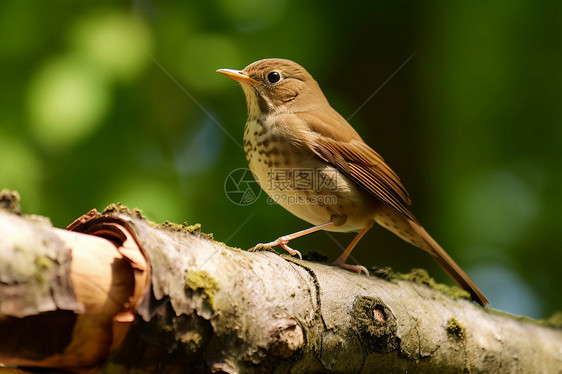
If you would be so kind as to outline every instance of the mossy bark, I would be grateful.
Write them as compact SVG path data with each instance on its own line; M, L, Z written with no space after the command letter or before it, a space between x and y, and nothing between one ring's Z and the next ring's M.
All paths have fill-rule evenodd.
M149 281L136 308L125 339L97 365L87 364L72 371L115 373L133 371L137 373L165 372L170 373L205 372L245 373L262 372L337 372L341 373L402 372L437 372L444 373L473 372L522 373L559 372L562 367L562 329L519 320L508 315L493 313L464 298L455 298L426 284L431 282L417 274L417 282L389 276L369 278L327 265L300 260L268 251L252 253L226 246L199 232L198 227L172 224L155 225L148 222L138 213L115 205L101 214L93 213L73 225L72 230L86 233L101 222L117 223L129 231L141 248L148 264ZM16 241L23 252L34 253L29 263L44 270L41 243L5 239L18 233L2 232L1 251L7 251ZM0 210L0 223L29 227L28 235L35 236L34 231L49 232L45 223ZM81 315L80 305L73 302L54 305L49 312ZM57 337L57 320L41 327L46 342ZM0 362L5 361L11 337L4 335L0 347ZM22 321L47 312L38 307L16 316ZM68 258L61 255L76 250L59 243L60 247L49 258ZM15 316L1 307L0 329L4 329L6 319ZM18 332L33 340L34 332L23 329ZM12 275L17 278L24 267L17 267ZM26 294L36 289L21 290L21 296L27 301ZM6 286L5 280L0 286L0 294ZM52 246L46 246L45 251L53 251ZM11 354L26 354L25 350L17 352ZM5 263L11 258L2 257Z

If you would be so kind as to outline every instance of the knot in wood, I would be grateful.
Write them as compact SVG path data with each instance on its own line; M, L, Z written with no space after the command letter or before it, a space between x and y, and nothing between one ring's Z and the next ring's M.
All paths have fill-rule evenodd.
M276 328L272 332L273 341L272 342L269 350L272 355L281 358L289 358L299 349L304 345L304 335L301 327L295 320L289 319L278 320Z
M386 353L399 349L400 339L397 335L397 324L395 316L392 312L380 298L366 297L358 297L354 302L352 313L352 318L356 321L354 329L361 339L370 350L370 352Z

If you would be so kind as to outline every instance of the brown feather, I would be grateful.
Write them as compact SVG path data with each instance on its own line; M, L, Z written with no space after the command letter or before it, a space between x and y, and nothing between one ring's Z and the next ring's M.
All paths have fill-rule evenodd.
M410 225L415 232L430 246L431 250L428 251L436 261L456 283L457 285L470 293L473 300L475 300L482 306L489 304L489 302L482 292L465 272L460 267L446 252L426 231L419 223L410 221Z
M321 111L322 115L313 115L309 113L296 113L296 116L305 121L311 130L319 134L309 146L314 153L325 161L331 164L363 188L381 201L389 205L409 219L417 221L410 210L411 201L408 193L395 172L386 164L381 156L366 144L349 124L336 112L328 106L331 111L327 110Z

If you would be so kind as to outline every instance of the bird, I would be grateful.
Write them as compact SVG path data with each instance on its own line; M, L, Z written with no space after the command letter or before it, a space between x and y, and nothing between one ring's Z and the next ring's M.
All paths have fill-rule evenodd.
M485 307L489 302L482 292L465 272L427 232L412 213L410 196L397 175L377 152L368 145L357 132L329 103L317 82L307 70L294 61L276 58L255 61L243 69L217 69L218 72L239 82L244 92L247 106L247 119L244 130L243 144L247 162L260 187L276 202L290 212L314 226L282 237L271 242L258 244L250 250L280 246L292 254L302 258L300 252L288 246L290 240L321 230L358 233L341 255L334 261L334 265L357 272L369 273L365 267L346 263L348 257L359 241L376 223L392 232L407 242L429 253L457 285L469 292L473 300Z

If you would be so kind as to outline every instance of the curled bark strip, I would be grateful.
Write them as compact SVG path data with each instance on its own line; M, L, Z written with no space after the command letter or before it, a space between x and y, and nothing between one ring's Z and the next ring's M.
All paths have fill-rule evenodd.
M93 235L89 235L52 228L47 220L10 214L0 209L1 230L0 255L1 278L0 287L0 330L3 336L11 338L0 340L0 362L13 365L55 368L85 373L98 370L116 348L120 347L136 315L136 309L142 298L148 283L147 263L131 235L123 228L113 223L96 229Z

